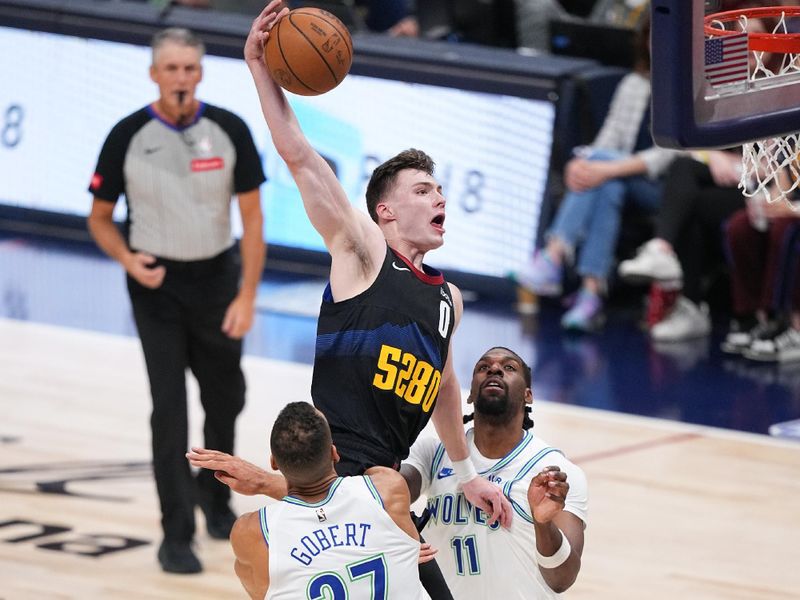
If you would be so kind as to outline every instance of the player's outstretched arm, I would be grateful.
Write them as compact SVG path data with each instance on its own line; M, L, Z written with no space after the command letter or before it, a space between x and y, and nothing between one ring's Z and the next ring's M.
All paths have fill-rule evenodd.
M299 123L283 91L274 81L264 61L264 45L277 21L287 14L287 9L280 9L280 0L273 0L254 21L245 45L244 55L257 89L262 109L276 149L288 167L300 191L306 212L312 224L322 237L335 262L344 255L373 257L379 267L385 253L385 243L379 228L367 215L352 206L330 166L312 147L301 130Z
M236 492L243 495L265 495L278 500L282 499L288 493L285 479L281 474L268 472L261 468L238 457L223 452L196 447L192 447L186 456L192 466L212 470L216 478Z
M244 513L237 519L231 532L230 540L235 556L234 569L246 591L252 600L262 600L266 595L270 582L268 564L269 566L269 550L260 528L259 516L257 512Z
M502 525L508 527L511 522L511 506L499 487L478 476L471 465L463 424L461 391L452 364L452 337L447 360L443 371L439 394L432 417L437 434L444 444L448 456L454 464L456 474L461 481L463 492L469 501L490 516L490 523L499 520ZM455 286L449 283L454 303L455 327L458 326L463 309L463 302L460 290ZM466 476L461 471L467 467L473 476Z
M535 529L537 562L541 573L549 587L558 593L564 592L576 581L581 566L581 559L584 542L584 523L580 518L564 509L569 487L566 473L556 466L548 466L531 480L527 494Z

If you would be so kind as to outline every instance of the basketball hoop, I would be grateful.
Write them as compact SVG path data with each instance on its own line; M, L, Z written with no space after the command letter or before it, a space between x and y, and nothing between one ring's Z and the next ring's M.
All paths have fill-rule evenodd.
M704 32L707 36L716 37L733 35L740 32L740 30L723 28L726 23L741 24L743 18L745 27L748 19L773 18L778 18L780 21L774 32L770 33L753 32L748 35L748 46L751 51L789 54L794 53L800 54L800 33L788 33L785 26L785 18L800 17L800 6L778 6L776 7L761 7L727 11L707 15L704 20ZM783 27L783 32L778 31L778 27Z
M709 38L724 38L746 32L749 19L776 19L777 23L771 32L747 32L748 52L752 54L753 62L748 73L748 90L769 85L783 85L782 80L796 80L800 75L800 33L790 33L786 23L787 19L800 17L800 6L776 6L733 10L706 15L704 22L704 33ZM786 201L794 208L790 200L800 185L800 131L784 135L746 143L742 147L742 175L739 185L746 197L752 198L762 193L767 202ZM774 55L783 55L779 62ZM771 60L766 54L773 55Z

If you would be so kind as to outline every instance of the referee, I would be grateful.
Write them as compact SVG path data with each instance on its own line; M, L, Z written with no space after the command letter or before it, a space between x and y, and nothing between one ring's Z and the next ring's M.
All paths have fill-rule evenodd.
M242 119L227 110L198 101L194 93L202 78L203 43L187 29L169 28L153 36L150 76L159 88L159 99L116 123L104 143L89 189L94 196L88 227L98 246L125 268L130 298L147 368L153 404L151 420L154 474L160 502L164 538L157 555L164 572L197 574L203 567L190 546L195 532L194 506L198 504L204 513L210 537L227 540L236 517L229 507L230 491L205 470L194 479L184 455L189 441L185 379L187 367L197 379L205 415L205 445L233 453L235 421L245 402L245 381L241 369L242 339L253 323L256 293L266 255L259 187L266 180L251 134ZM230 216L232 195L236 195L244 230L238 250L232 238ZM127 201L126 237L122 235L112 219L115 204L122 193Z

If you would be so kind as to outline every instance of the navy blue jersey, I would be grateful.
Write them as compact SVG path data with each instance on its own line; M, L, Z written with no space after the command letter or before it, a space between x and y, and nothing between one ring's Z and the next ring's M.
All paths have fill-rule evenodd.
M318 323L316 349L312 386L312 399L330 423L334 441L343 459L363 461L365 467L377 464L396 468L430 418L437 397L447 356L455 318L452 294L441 273L424 265L424 272L417 269L404 257L387 247L387 253L376 281L359 296L333 303L329 287L323 299Z

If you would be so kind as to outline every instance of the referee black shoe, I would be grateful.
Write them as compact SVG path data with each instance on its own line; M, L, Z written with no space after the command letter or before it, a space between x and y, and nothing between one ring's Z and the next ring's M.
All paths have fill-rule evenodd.
M192 550L189 542L164 540L158 550L158 559L163 571L170 573L183 574L193 574L202 572L202 566L199 560Z
M206 528L208 533L211 538L221 540L228 540L233 526L237 517L227 504L221 506L214 506L212 502L207 502L200 500L199 505L206 519Z

